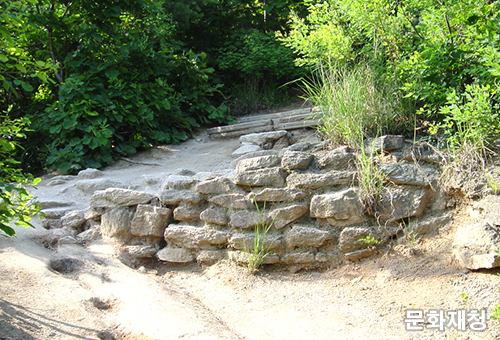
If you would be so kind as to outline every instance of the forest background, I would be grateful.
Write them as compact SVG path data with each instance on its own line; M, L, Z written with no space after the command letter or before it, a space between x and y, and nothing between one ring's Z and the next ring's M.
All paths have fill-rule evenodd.
M315 105L322 107L322 133L331 143L359 145L364 138L387 133L396 133L422 139L449 150L452 155L472 154L475 163L480 162L493 147L499 133L500 21L500 0L344 0L328 1L306 0L190 0L94 1L0 0L0 188L3 201L0 205L0 228L9 235L8 221L16 215L22 225L35 207L30 204L29 195L23 188L34 181L33 175L56 169L71 173L87 167L100 168L119 158L159 144L177 143L188 138L196 127L231 123L235 116L283 105L297 97L297 89Z

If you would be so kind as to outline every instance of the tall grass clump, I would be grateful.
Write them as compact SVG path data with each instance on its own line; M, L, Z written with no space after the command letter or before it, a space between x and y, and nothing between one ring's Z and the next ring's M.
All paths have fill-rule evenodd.
M359 196L367 214L375 216L380 209L380 205L384 188L384 184L386 177L384 173L379 168L375 160L373 152L373 148L371 148L372 152L368 152L361 144L361 149L356 160L357 180L359 188Z
M390 83L382 80L376 73L373 68L367 65L360 64L351 69L344 66L324 65L320 66L311 79L302 81L302 87L308 100L314 105L321 109L319 116L320 123L319 130L332 144L346 144L352 146L358 146L360 141L367 137L373 137L380 134L401 132L405 121L399 98L395 89Z
M266 211L266 206L265 202L262 210L260 209L257 201L254 195L254 204L258 213L258 221L254 228L254 233L253 248L245 250L248 255L248 265L247 267L250 273L255 273L259 270L265 259L269 253L269 247L265 243L267 234L271 228L274 224L277 215L269 222Z

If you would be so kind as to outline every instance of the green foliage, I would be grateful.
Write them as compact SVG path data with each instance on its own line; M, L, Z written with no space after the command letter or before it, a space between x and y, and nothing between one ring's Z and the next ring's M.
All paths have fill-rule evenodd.
M358 241L365 243L369 248L374 249L381 243L381 241L370 235L368 235L363 238L359 239Z
M311 65L333 63L351 68L361 61L369 62L376 70L384 76L378 80L398 86L399 97L403 97L409 116L416 112L425 114L418 117L440 123L443 118L443 107L449 107L449 97L467 95L467 86L476 83L496 89L500 72L500 31L498 27L500 5L498 1L475 0L457 1L402 1L373 0L369 1L355 0L343 0L323 2L310 0L309 15L304 19L291 16L291 31L281 39L299 54L298 63ZM492 90L488 99L492 107L499 101L498 92Z
M431 132L436 132L440 127L444 132L448 147L453 157L461 163L471 165L480 164L485 157L488 149L488 145L497 137L500 130L500 126L498 110L498 105L492 105L491 97L496 93L490 89L490 85L483 85L474 84L465 86L465 92L461 94L453 92L448 96L446 105L441 107L440 114L444 115L443 123L434 126Z
M15 236L15 231L9 223L14 222L16 226L27 227L33 226L29 222L32 216L38 212L41 208L38 203L33 202L33 196L29 194L26 187L37 184L41 179L35 179L30 175L22 172L19 162L13 158L16 148L19 148L18 140L25 137L22 131L25 125L29 123L26 119L20 119L12 120L7 114L0 116L0 234L7 236Z
M226 81L235 85L228 86L226 102L230 108L231 114L240 115L261 109L277 107L287 102L288 98L286 91L287 87L285 84L297 78L302 74L300 69L294 65L295 56L291 49L280 44L272 34L267 34L256 29L243 29L234 33L231 40L227 42L225 46L219 50L219 67L224 73Z
M31 35L40 39L44 31L51 33L45 39L46 44L36 53L50 57L59 68L54 77L61 85L49 89L50 95L40 96L40 104L31 110L30 118L37 133L30 135L32 144L46 146L45 166L65 171L74 171L87 167L101 167L110 163L118 157L134 153L138 150L162 143L177 143L188 138L194 129L202 124L228 122L226 106L212 104L212 98L221 88L208 82L213 70L205 64L206 55L182 49L182 43L175 40L175 23L154 3L143 3L127 2L116 4L101 1L95 8L84 2L73 3L39 4L47 11L38 11L30 16L30 20L45 30L33 29Z
M309 13L307 17L303 18L295 13L291 16L290 23L290 32L285 36L278 34L283 43L297 52L299 56L296 60L297 64L301 66L303 65L314 66L324 63L329 64L333 62L338 63L352 60L354 56L352 52L352 39L341 25L338 25L339 19L338 13L334 10L335 5L329 1L309 6Z

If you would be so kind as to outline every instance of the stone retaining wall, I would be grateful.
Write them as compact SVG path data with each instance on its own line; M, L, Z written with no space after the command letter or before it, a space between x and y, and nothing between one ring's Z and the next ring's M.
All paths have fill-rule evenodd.
M435 186L440 173L432 150L416 147L399 136L385 136L369 143L367 147L376 147L382 154L379 168L387 175L388 183L383 193L378 217L368 215L360 201L356 177L355 154L346 147L331 149L322 144L300 143L278 148L286 133L280 131L240 137L249 152L241 152L241 157L234 162L235 168L217 175L198 174L182 169L165 178L156 194L121 188L109 188L97 191L91 197L89 210L68 212L57 222L59 227L71 228L80 232L76 238L82 242L97 237L99 230L103 237L120 243L124 252L133 258L146 258L156 256L159 260L168 262L212 264L225 258L245 264L247 257L246 250L253 248L254 228L259 222L274 223L264 242L270 251L264 263L298 269L332 266L346 259L353 261L374 254L374 247L359 240L370 236L383 243L398 233L428 233L446 223L446 219L432 218L432 212L446 208ZM251 149L250 145L260 146L267 145L268 150Z

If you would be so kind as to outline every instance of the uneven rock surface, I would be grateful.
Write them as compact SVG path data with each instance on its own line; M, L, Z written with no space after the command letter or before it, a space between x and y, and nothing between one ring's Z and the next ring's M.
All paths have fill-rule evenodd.
M487 319L487 330L477 332L447 327L444 331L428 328L421 332L405 331L405 311L439 309L446 311L485 309L489 318L498 300L498 281L495 273L465 270L452 251L473 249L473 238L456 232L458 227L482 226L495 227L495 199L473 207L468 215L460 210L447 211L456 201L445 197L431 185L413 185L407 181L389 184L382 208L387 219L367 214L359 204L359 191L353 166L356 154L346 148L330 149L307 135L289 139L290 145L242 159L276 155L280 161L256 170L240 169L241 173L278 167L286 180L280 185L247 186L235 183L236 172L231 165L238 157L230 155L241 145L239 139L214 143L201 137L180 145L155 149L100 171L90 169L77 176L45 177L37 193L48 218L46 222L35 221L36 229L18 229L17 239L0 239L0 335L7 339L263 339L363 339L369 334L369 339L494 339L500 337L496 321ZM264 242L269 254L265 258L263 272L251 276L241 264L248 262L255 238L253 226L261 222L273 224ZM75 183L95 179L108 179L120 184L114 188L86 189ZM399 148L385 151L387 159L398 159ZM296 152L312 155L312 160L303 163ZM321 181L332 172L341 182ZM316 185L302 184L309 175L314 175ZM484 241L472 255L482 255ZM292 155L293 161L283 161L284 155ZM369 236L377 240L377 245L368 243ZM436 166L423 160L420 166ZM492 241L487 254L497 246Z

